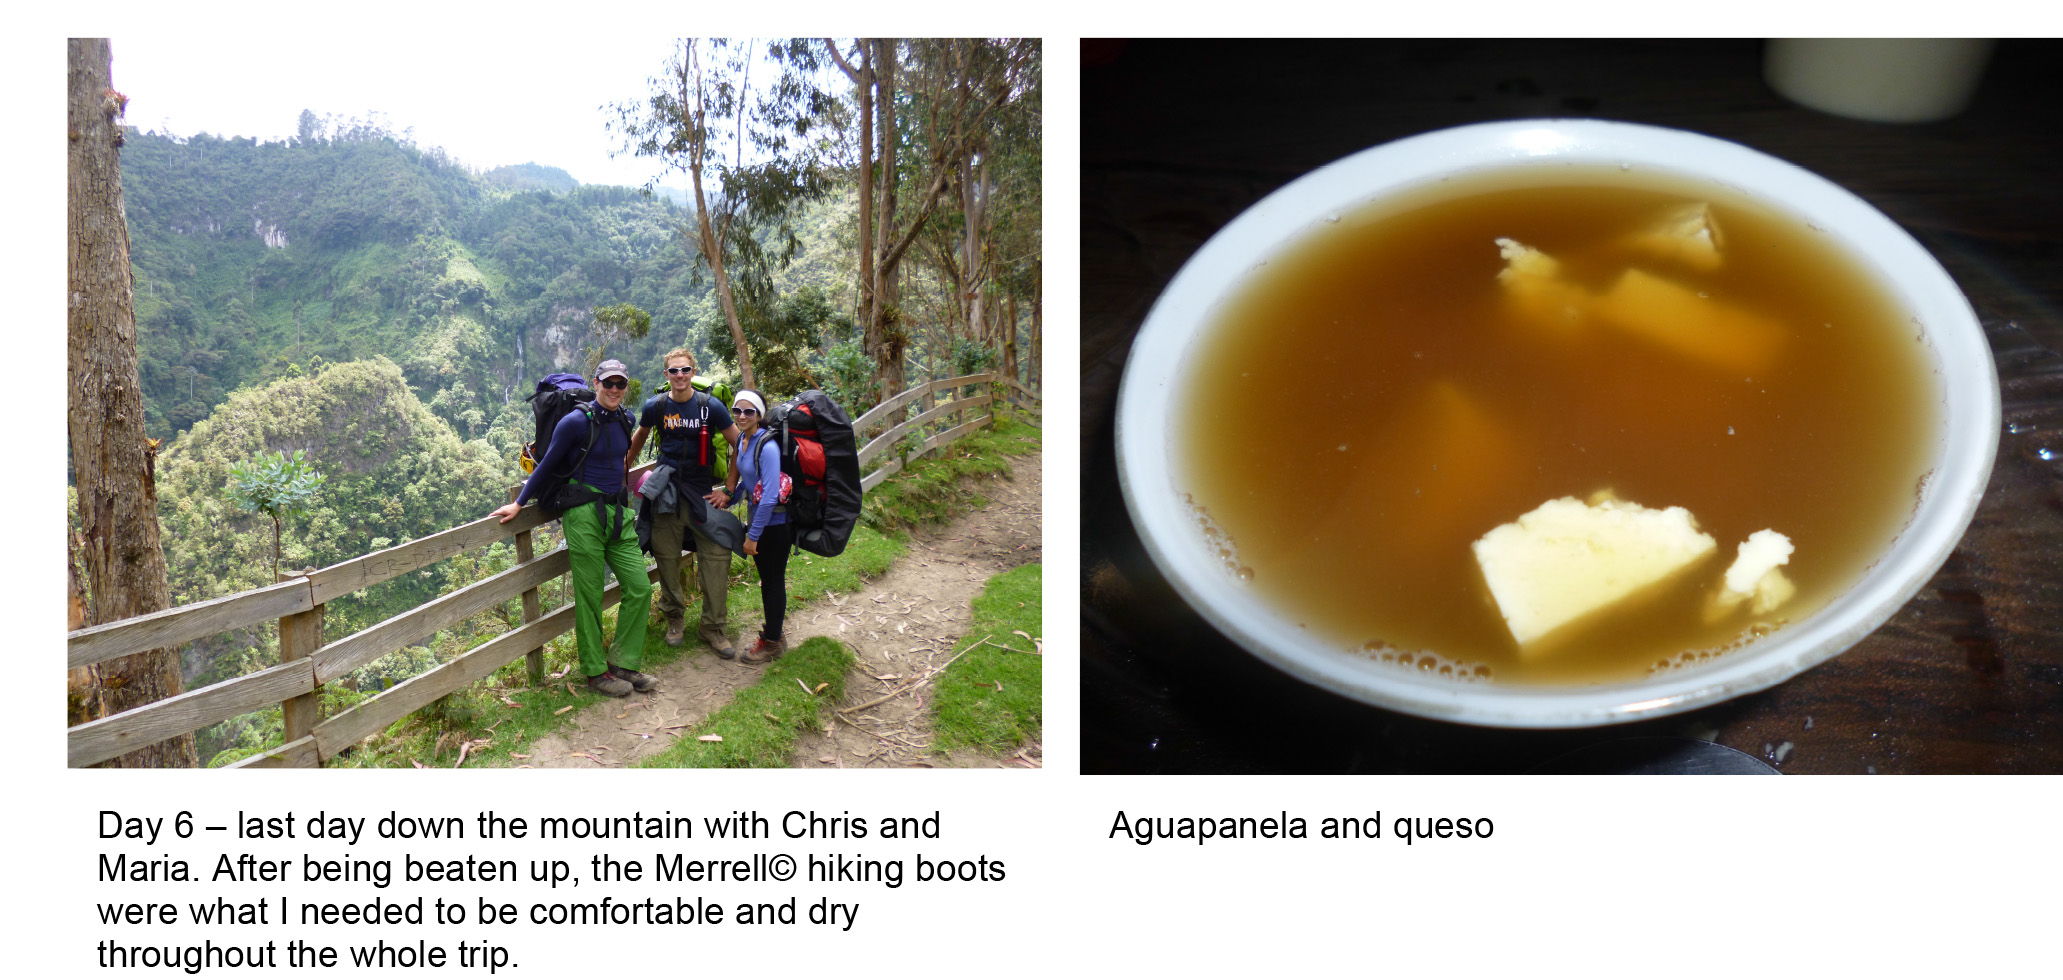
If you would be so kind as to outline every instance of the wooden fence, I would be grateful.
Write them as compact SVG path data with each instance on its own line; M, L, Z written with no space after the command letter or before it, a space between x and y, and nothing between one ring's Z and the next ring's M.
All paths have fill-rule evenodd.
M542 683L543 644L573 628L572 604L542 612L538 587L570 569L565 547L534 555L532 532L544 521L535 507L527 507L506 525L487 517L388 549L296 575L273 585L69 633L66 667L77 668L145 651L178 646L219 633L278 621L279 664L68 728L67 753L70 766L89 765L271 705L282 705L285 742L270 751L241 760L235 767L314 767L427 704L483 678L519 657L526 657L531 684ZM862 468L882 460L862 481L869 490L913 460L992 422L998 398L1036 412L1037 394L1010 378L978 374L924 383L885 401L854 421ZM340 639L324 642L323 610L332 600L513 536L518 560L513 567ZM328 718L321 717L320 694L325 685L368 663L520 596L523 624ZM867 434L914 407L919 412L867 440ZM612 584L603 597L605 608L618 602L621 587Z

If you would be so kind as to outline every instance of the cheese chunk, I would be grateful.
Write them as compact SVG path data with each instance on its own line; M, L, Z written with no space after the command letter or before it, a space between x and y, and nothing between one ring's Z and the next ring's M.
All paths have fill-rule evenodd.
M1616 328L1714 368L1751 376L1769 367L1786 339L1783 327L1774 321L1713 299L1679 283L1636 268L1626 270L1608 290L1589 305L1589 311Z
M1509 285L1520 286L1557 279L1560 271L1559 262L1538 250L1507 237L1501 237L1494 240L1507 267L1498 274L1499 280Z
M1540 653L1561 632L1610 609L1646 599L1673 579L1716 551L1715 539L1699 530L1691 513L1679 506L1657 511L1631 502L1607 499L1593 506L1571 496L1548 501L1513 522L1497 526L1473 544L1474 554L1495 602L1522 654Z
M1705 616L1708 624L1729 615L1745 603L1754 615L1763 615L1776 609L1795 595L1795 585L1784 575L1779 566L1787 564L1795 546L1786 536L1769 528L1756 532L1738 546L1736 559L1729 567L1717 592L1706 601Z
M1563 327L1573 324L1580 318L1582 306L1589 300L1582 288L1562 278L1560 262L1545 253L1510 238L1501 237L1494 240L1506 265L1496 276L1502 287L1506 303L1532 321Z
M1674 207L1663 213L1648 227L1634 233L1627 240L1631 247L1653 257L1678 263L1703 272L1715 271L1722 263L1722 238L1708 203L1698 202Z

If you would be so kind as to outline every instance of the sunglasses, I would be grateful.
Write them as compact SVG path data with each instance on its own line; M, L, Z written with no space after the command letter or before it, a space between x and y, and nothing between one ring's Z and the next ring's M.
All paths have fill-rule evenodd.
M749 407L739 406L733 409L734 415L751 416L756 416L760 413L755 409Z
M692 366L682 368L669 367L665 369L667 374L672 375L692 375L696 369Z
M615 390L625 389L629 386L627 380L620 379L609 379L600 381L599 385L604 388Z

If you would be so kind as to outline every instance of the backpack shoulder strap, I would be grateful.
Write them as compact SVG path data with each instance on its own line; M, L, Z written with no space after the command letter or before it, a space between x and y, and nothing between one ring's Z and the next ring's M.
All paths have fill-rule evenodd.
M563 477L570 479L580 472L596 441L599 429L599 422L596 417L598 409L593 402L585 403L577 410L584 418L587 424L587 441L569 460Z

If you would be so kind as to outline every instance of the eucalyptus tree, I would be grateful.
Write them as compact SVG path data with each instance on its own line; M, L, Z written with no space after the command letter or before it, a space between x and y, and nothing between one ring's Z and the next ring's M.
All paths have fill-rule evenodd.
M118 154L125 137L117 121L128 99L111 87L111 50L105 38L76 38L68 40L68 412L68 445L80 524L73 551L84 567L81 623L93 626L161 610L171 604L158 518L154 470L157 442L146 437L138 363L133 281ZM182 693L177 651L161 648L96 665L70 677L68 714L74 722L122 711ZM112 766L196 766L195 740L188 734L136 750L107 763Z
M822 195L829 186L806 144L791 144L785 131L801 118L804 131L820 106L811 104L812 91L782 77L760 91L754 89L753 70L772 71L759 57L769 49L753 39L691 38L682 40L644 101L618 103L615 127L636 155L654 157L690 177L694 208L693 227L682 229L712 278L743 386L758 384L742 301L771 301L771 265L788 260L799 246L784 220L793 205Z
M980 153L995 118L1036 84L1040 49L1037 39L823 40L824 53L851 81L859 129L855 155L860 194L858 245L860 253L860 316L864 346L875 365L874 383L883 396L905 387L905 354L912 340L901 302L900 265L946 197L946 191Z

